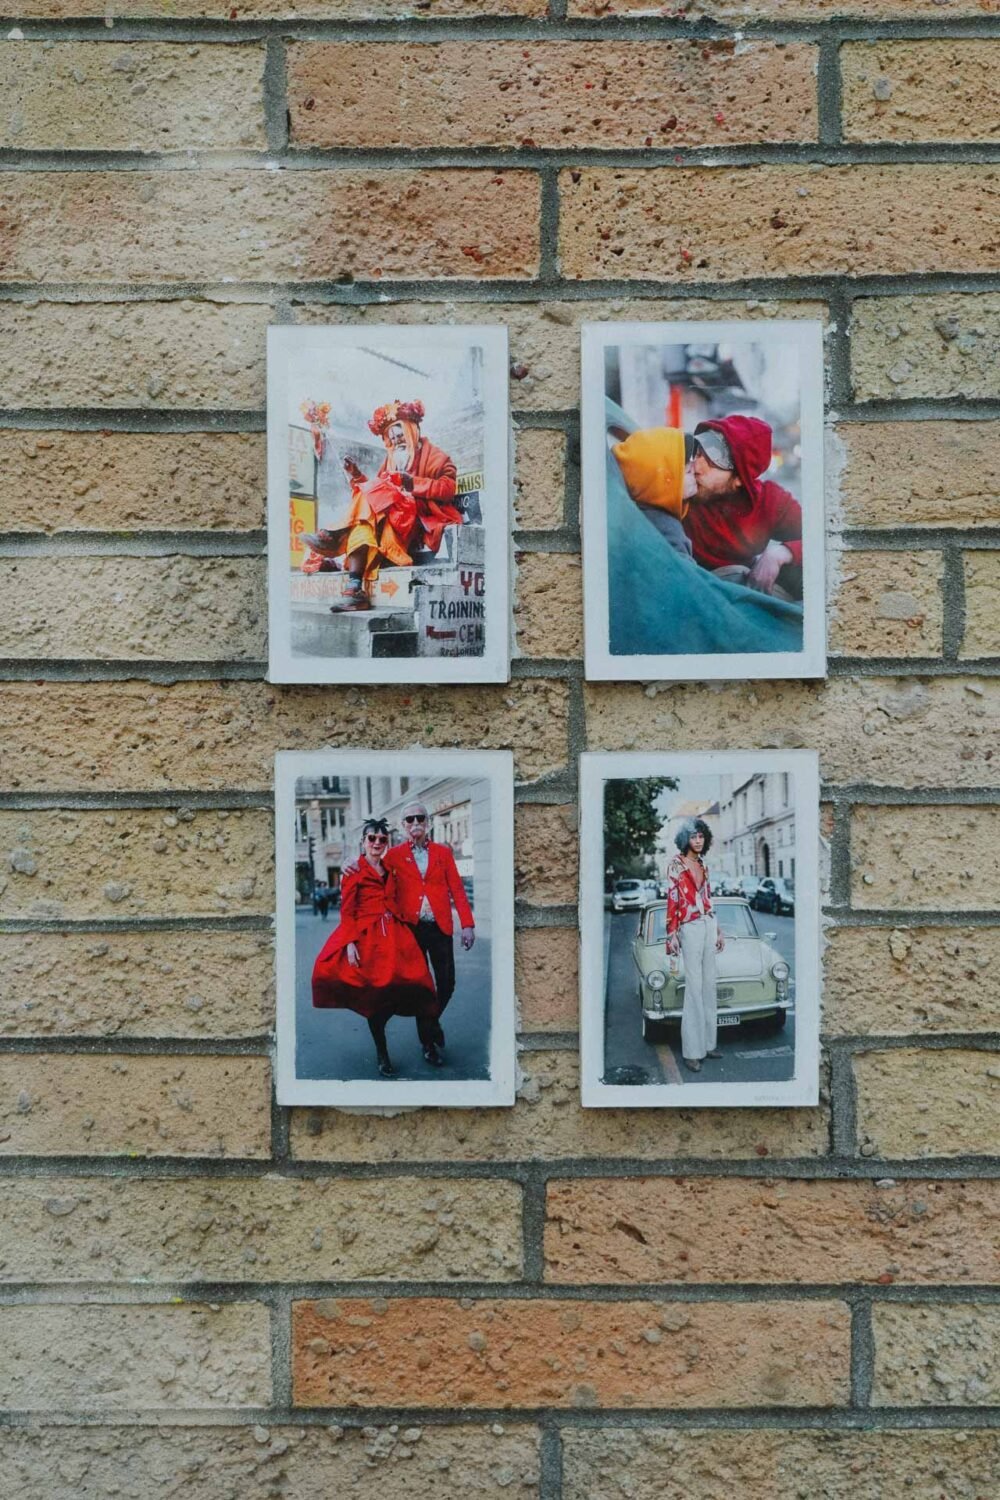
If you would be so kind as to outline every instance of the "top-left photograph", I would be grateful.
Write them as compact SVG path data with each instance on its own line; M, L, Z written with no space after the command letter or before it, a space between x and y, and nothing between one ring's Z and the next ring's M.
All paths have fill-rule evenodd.
M336 683L503 682L510 676L509 601L510 498L507 330L501 327L355 325L269 329L267 365L269 676L275 682Z

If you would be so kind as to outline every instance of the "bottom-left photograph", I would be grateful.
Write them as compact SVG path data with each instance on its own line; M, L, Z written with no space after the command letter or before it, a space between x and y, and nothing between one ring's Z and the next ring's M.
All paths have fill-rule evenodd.
M515 1015L513 984L513 763L509 752L331 750L313 753L281 752L276 758L277 1091L281 1104L492 1106L514 1103Z

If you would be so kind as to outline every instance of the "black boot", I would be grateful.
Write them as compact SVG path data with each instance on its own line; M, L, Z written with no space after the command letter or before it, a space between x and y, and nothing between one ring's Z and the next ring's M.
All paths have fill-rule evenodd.
M444 1061L434 1042L429 1042L423 1049L423 1055L428 1064L436 1068L440 1068L444 1066Z

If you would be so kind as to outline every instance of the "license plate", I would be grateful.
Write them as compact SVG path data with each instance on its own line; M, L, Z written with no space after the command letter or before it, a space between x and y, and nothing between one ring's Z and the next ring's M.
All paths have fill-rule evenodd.
M717 1016L717 1024L719 1027L726 1026L738 1026L741 1022L741 1018L738 1014L733 1013L729 1014L721 1014Z
M728 1000L734 998L734 988L722 986L717 989L717 998L720 1000Z

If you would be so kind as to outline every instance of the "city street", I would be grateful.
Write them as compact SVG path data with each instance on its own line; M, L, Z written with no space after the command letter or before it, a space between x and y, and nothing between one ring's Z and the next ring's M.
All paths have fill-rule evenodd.
M638 1084L762 1083L790 1080L794 1069L795 1013L790 1014L783 1029L774 1033L763 1022L719 1027L718 1044L724 1055L720 1060L707 1059L697 1075L682 1067L679 1027L666 1029L663 1040L654 1045L643 1041L637 972L630 949L639 923L637 913L611 914L605 913L605 952L607 975L605 1026L605 1083ZM752 912L759 934L775 932L773 946L790 965L793 1002L794 998L794 918Z
M447 1081L488 1079L491 1004L490 983L490 942L478 936L470 953L462 950L459 932L455 932L456 990L440 1021L445 1033L444 1068L432 1068L424 1061L413 1017L395 1016L386 1027L388 1048L399 1080L423 1081L430 1077ZM306 1079L378 1079L374 1046L366 1019L349 1010L313 1008L311 993L311 976L314 959L339 922L339 908L334 906L325 921L306 907L296 910L296 1076Z

